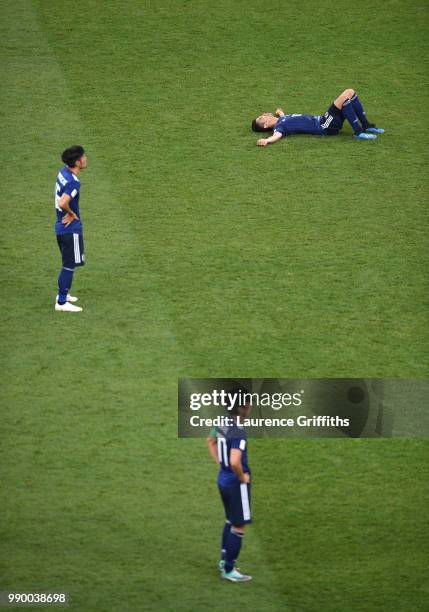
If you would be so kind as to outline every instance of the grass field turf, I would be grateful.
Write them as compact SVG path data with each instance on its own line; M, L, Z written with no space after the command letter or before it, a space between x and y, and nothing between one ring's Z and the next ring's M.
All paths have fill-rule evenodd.
M250 456L255 478L254 525L249 529L240 563L256 580L243 588L219 582L214 567L222 518L211 466L200 441L176 441L176 385L178 376L424 376L427 338L424 163L426 158L424 35L428 21L424 2L384 2L375 12L373 3L321 3L219 2L132 2L59 4L21 1L2 3L2 180L3 394L1 461L3 589L63 588L71 592L73 610L220 610L230 603L247 610L333 611L424 611L428 593L424 573L423 527L427 477L427 445L421 441L252 441ZM86 311L78 318L59 317L52 307L59 261L52 229L52 190L62 148L80 141L89 153L89 168L82 177L82 202L88 266L76 273L75 288ZM358 90L371 118L387 129L375 143L355 143L347 130L334 139L294 138L259 151L248 126L255 113L281 105L293 112L323 112L336 94L349 85Z

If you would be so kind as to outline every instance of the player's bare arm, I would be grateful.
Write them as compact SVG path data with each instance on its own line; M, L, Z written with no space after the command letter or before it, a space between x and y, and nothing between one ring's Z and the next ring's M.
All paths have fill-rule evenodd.
M244 472L243 470L241 458L243 452L239 449L231 449L231 467L237 476L241 483L250 483L250 478L249 474Z
M217 450L217 441L214 437L209 437L206 439L209 452L216 464L219 464L219 462Z
M69 194L63 194L58 203L61 209L67 213L62 220L62 224L68 227L73 220L79 220L79 218L71 209L69 205L71 198Z
M281 133L277 132L275 132L271 137L264 139L260 139L256 142L258 146L263 146L263 147L276 142L282 138L283 137Z

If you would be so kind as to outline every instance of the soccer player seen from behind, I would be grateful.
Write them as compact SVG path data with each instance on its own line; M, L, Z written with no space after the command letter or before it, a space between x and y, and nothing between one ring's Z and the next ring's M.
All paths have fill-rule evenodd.
M346 89L336 98L324 115L292 114L285 114L282 108L278 108L275 116L271 113L263 113L252 121L252 131L257 132L273 132L272 136L257 140L257 146L265 146L276 142L282 138L294 134L337 135L342 128L345 120L349 122L354 132L353 136L360 140L372 140L376 138L378 133L384 133L384 129L377 127L368 121L366 114L355 90L351 89Z
M243 541L246 524L251 523L251 495L250 470L247 461L247 436L243 427L237 425L237 415L244 418L250 414L251 406L242 402L242 405L235 406L227 413L231 420L230 426L214 428L207 440L208 447L211 455L220 468L217 481L219 490L225 513L225 522L222 533L221 548L221 558L219 562L219 569L223 578L233 582L243 582L251 580L251 576L243 575L235 565ZM236 388L232 393L237 392Z
M69 294L72 283L75 268L84 265L85 259L84 255L83 232L79 209L80 181L78 177L81 171L87 167L87 158L82 146L74 145L63 152L61 157L64 164L57 176L55 186L55 199L56 217L55 230L58 244L62 258L62 267L58 279L58 293L55 305L55 311L74 312L79 312L83 309L73 304L79 299Z

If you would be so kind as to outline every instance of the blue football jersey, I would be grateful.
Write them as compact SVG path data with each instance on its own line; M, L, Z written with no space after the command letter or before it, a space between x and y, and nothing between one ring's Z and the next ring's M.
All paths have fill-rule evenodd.
M231 467L230 460L231 449L240 449L242 452L241 459L243 471L250 474L250 469L247 460L247 434L243 428L234 425L229 427L222 427L216 428L217 446L220 468L218 476L218 480L219 484L224 485L233 484L240 481Z
M65 166L58 173L55 184L55 198L56 218L55 228L56 234L75 233L82 234L82 224L80 218L79 204L80 186L80 182L77 176L76 176ZM79 220L73 220L71 224L67 227L60 222L67 213L60 208L59 203L60 199L63 194L68 194L71 198L69 205L70 209L79 217Z
M320 125L320 116L316 116L305 114L290 114L279 118L274 128L274 132L278 132L285 136L296 134L304 134L323 135L324 131Z

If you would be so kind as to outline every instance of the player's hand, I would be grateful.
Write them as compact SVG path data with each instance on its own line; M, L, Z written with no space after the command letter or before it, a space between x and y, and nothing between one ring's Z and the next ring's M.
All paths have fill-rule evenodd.
M267 146L268 142L268 139L260 139L257 141L257 145L259 146L263 146L263 147Z
M75 220L79 220L79 217L74 213L66 213L66 214L61 221L61 223L67 227Z
M250 474L248 473L244 473L243 478L242 484L243 483L250 483Z
M284 116L284 112L282 108L280 107L276 109L275 114L275 115L279 117Z

